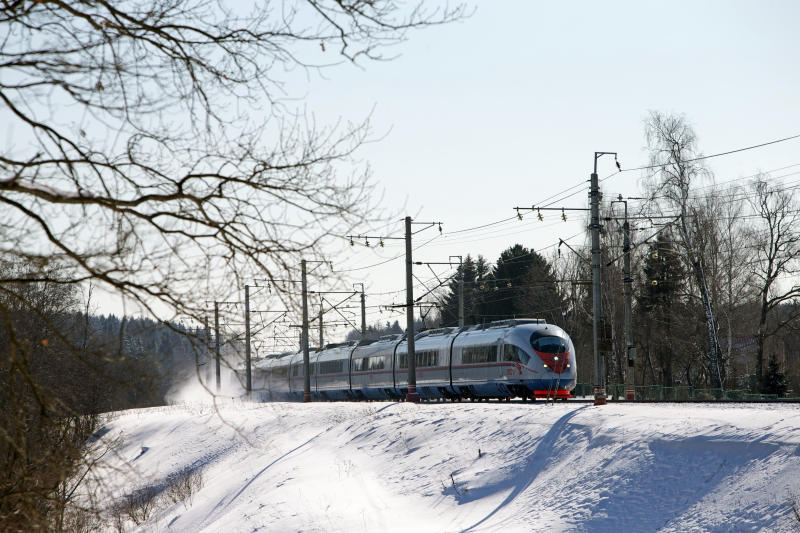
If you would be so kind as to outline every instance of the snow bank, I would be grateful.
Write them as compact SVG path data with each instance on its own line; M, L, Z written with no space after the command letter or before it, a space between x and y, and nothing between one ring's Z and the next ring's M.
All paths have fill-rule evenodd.
M122 445L103 460L102 479L107 501L114 502L144 486L163 488L168 476L186 469L202 470L203 486L190 502L160 506L139 528L148 531L302 531L306 532L481 531L791 531L799 526L793 515L791 497L800 494L800 405L617 405L435 404L366 403L262 404L228 401L217 406L201 403L118 413L106 426L104 440L120 439Z

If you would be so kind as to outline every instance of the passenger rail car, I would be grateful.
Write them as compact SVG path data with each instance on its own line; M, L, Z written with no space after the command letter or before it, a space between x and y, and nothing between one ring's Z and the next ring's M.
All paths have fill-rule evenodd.
M423 399L447 398L452 399L470 398L551 397L567 399L575 386L577 373L573 343L562 329L539 319L514 319L458 328L444 328L422 332L415 336L417 391ZM403 399L407 393L408 361L407 341L404 335L389 335L374 341L328 345L310 352L311 394L316 399L339 400L364 400ZM302 351L272 355L254 362L252 370L253 388L265 400L302 400L304 383Z

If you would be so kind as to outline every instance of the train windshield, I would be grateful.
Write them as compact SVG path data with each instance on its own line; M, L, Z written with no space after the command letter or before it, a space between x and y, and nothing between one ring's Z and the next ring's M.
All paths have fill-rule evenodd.
M560 337L552 336L547 336L545 337L540 337L532 340L532 346L535 351L542 353L554 354L565 353L568 351L568 345L566 340Z

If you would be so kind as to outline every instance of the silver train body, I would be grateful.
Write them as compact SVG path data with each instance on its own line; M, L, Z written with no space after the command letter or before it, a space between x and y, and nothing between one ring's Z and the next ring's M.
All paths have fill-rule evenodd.
M415 336L417 391L423 399L542 397L568 398L576 383L577 372L573 343L562 329L539 319L514 319L472 326L424 331ZM408 382L407 343L404 335L391 335L376 340L327 346L310 351L310 377L312 398L319 400L372 400L401 399L405 397ZM252 363L252 380L254 395L266 401L302 400L304 384L303 355L301 351L268 356Z

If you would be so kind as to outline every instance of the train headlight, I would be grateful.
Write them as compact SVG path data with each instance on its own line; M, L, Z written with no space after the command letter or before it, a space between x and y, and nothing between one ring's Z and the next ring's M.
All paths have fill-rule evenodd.
M548 365L546 364L542 365L546 368L548 368Z
M566 364L566 368L570 368L570 364Z
M559 361L559 357L555 356L557 357L554 357L555 362L556 361Z

